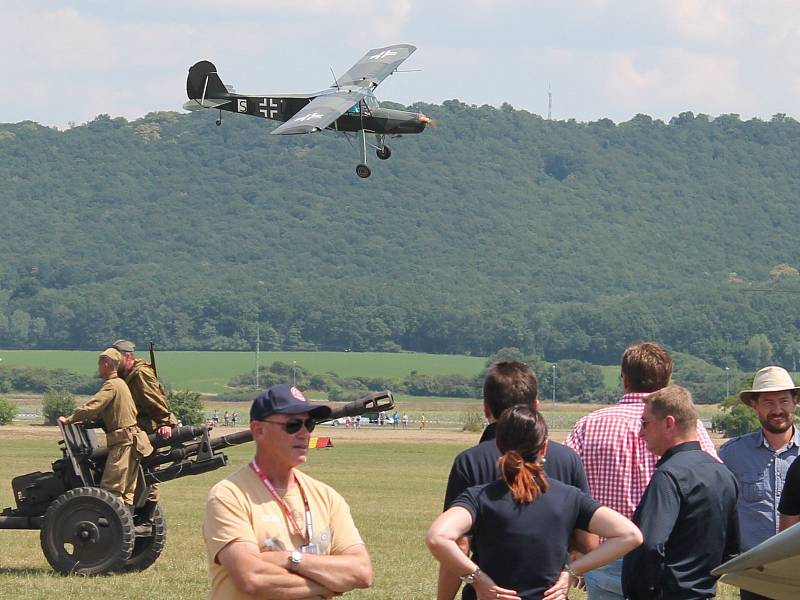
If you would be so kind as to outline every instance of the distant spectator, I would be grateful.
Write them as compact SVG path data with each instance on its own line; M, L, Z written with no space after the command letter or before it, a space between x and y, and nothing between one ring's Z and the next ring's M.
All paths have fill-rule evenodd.
M229 412L226 410L224 413L223 418L224 422L224 426L229 426L230 416Z
M397 429L399 423L400 417L399 412L395 411L392 416L392 423L393 429Z
M407 414L403 414L402 419L402 425L403 429L407 429L408 427L409 422L409 418Z
M422 414L419 423L419 428L424 430L426 425L426 418L425 414Z
M237 414L236 412L232 412L231 416L232 426L235 427L236 427L237 418Z

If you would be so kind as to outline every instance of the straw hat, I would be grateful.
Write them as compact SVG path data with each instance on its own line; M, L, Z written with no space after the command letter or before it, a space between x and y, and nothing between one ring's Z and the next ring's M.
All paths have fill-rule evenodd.
M739 396L742 402L748 405L756 398L758 393L767 392L800 390L794 383L789 373L783 368L776 366L769 366L759 370L754 377L752 389L739 392Z

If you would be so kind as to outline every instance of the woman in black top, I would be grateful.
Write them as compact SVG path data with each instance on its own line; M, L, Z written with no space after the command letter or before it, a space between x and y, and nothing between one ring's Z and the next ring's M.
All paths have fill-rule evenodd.
M541 465L547 450L547 426L541 413L525 405L518 405L506 411L498 422L496 442L502 454L499 463L502 479L468 489L443 513L434 521L427 535L427 542L431 551L444 567L471 584L478 600L558 600L566 597L570 586L584 573L614 561L642 543L641 533L629 520L611 509L601 506L580 490L557 481L547 479ZM607 541L570 564L568 550L569 538L574 529L581 529L605 537ZM455 540L470 534L481 564L476 564L459 549Z

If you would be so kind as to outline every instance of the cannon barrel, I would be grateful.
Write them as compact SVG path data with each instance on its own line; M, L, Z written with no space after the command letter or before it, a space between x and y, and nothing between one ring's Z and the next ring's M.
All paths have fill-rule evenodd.
M141 461L142 466L147 468L169 463L176 463L203 452L213 451L253 441L252 433L248 430L233 433L208 440L204 434L211 429L206 426L181 426L173 428L171 437L166 440L156 433L150 434L149 438L156 451ZM323 422L342 417L360 415L366 412L390 410L394 405L391 391L371 392L363 397L344 405L333 408L330 416L317 421ZM107 448L95 448L90 457L96 461L104 460L108 453ZM182 445L187 442L201 437L205 438L193 443Z
M373 392L357 400L333 409L330 416L317 422L323 422L342 417L359 415L371 411L384 411L390 409L394 406L392 392L386 391L384 392ZM210 449L202 446L207 442L204 440L183 446L175 446L164 452L157 452L142 460L142 465L146 467L179 461L195 455L201 451ZM253 438L250 429L210 439L208 443L211 450L216 451L224 448L251 442ZM174 428L173 437L178 429L189 429L187 428ZM206 428L194 428L202 431ZM154 436L150 435L151 442Z
M169 440L166 440L157 433L150 434L148 437L153 447L157 449L175 445L192 440L202 435L208 428L205 426L181 426L172 428L172 434ZM104 460L108 453L108 449L104 447L102 448L97 448L92 451L91 458L96 461Z
M326 419L321 419L320 422L350 416L357 416L369 412L377 412L389 410L394 407L393 395L389 390L381 392L372 392L356 400L339 407L334 408L330 417Z

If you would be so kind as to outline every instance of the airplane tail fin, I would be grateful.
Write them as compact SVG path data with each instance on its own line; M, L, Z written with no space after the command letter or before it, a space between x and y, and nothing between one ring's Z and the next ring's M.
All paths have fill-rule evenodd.
M201 102L207 98L212 99L226 98L229 94L229 90L223 83L217 73L215 65L209 61L200 61L190 67L187 79L187 94L190 100L197 100Z

